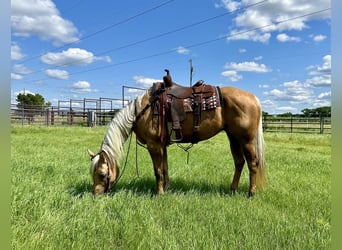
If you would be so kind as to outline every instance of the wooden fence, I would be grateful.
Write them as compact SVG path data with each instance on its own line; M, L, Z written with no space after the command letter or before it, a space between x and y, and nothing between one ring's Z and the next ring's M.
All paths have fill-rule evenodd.
M11 124L28 125L55 126L69 125L67 126L101 126L106 125L111 121L118 110L116 109L93 109L75 108L69 109L57 107L32 107L19 108L15 105L11 105ZM293 133L291 132L310 133L331 133L331 117L311 117L307 118L294 116L290 117L284 117L268 115L263 117L263 128L265 132L286 132Z

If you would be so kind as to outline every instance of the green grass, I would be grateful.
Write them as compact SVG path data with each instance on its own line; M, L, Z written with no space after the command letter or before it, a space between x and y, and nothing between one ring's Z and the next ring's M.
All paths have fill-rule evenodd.
M233 163L226 136L222 133L211 139L197 144L190 151L190 162L186 165L186 153L174 145L169 147L169 169L172 189L162 196L152 197L151 193L155 188L155 182L151 160L145 148L138 147L139 179L136 175L135 162L135 143L132 144L127 167L122 179L113 189L111 194L96 198L91 193L91 183L89 175L89 158L85 151L88 147L95 151L99 149L106 128L54 127L13 127L11 134L11 158L12 180L11 199L12 249L329 249L331 245L331 135L296 134L265 133L268 180L268 189L264 192L258 192L253 199L246 199L249 184L248 173L246 166L241 178L239 192L233 196L228 195L228 190L233 174Z

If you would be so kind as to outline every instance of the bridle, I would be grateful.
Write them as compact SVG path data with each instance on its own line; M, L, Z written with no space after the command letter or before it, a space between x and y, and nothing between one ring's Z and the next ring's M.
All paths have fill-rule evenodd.
M112 185L111 186L110 177L111 179L110 172L110 168L108 164L107 165L108 172L106 177L107 181L106 187L104 191L104 193L109 193Z
M107 182L106 185L104 192L105 193L109 193L111 189L112 186L110 182L110 177L111 179L110 172L110 168L108 163L106 164L107 166L107 173L105 177ZM101 153L98 153L92 157L91 158L90 160L92 161L95 157L99 155ZM96 170L97 169L94 169L94 173Z

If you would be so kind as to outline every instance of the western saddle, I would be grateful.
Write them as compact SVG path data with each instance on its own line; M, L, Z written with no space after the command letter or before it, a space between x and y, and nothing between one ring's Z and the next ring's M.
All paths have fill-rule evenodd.
M154 84L154 99L156 100L153 106L154 114L159 116L159 124L161 131L161 139L165 141L165 138L171 142L182 142L183 138L182 129L182 123L186 118L186 113L192 112L194 120L193 129L192 143L197 143L199 140L199 127L201 119L201 115L202 111L206 111L221 106L220 95L220 91L218 87L204 84L203 80L199 81L191 87L185 87L173 82L168 70L166 69L166 74L163 78L163 82L158 82ZM170 132L165 129L166 121L172 124ZM164 131L168 134L166 136Z

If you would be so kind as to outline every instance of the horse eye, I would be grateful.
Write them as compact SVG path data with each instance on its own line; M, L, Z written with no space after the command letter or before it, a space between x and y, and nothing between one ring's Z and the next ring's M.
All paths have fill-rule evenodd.
M99 177L101 178L105 178L106 176L106 174L104 173L98 173Z

